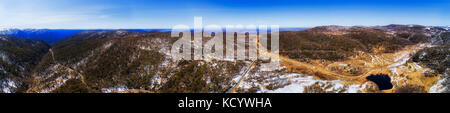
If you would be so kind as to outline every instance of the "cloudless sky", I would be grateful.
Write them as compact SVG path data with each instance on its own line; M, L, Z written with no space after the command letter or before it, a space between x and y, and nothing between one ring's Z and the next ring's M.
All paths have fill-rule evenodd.
M358 25L371 26L376 25L399 24L414 24L440 26L446 26L450 24L450 0L0 0L0 28L40 28L63 29L120 29L143 28L171 28L172 26L180 24L193 25L194 16L202 16L204 24L230 25L240 24L245 25L254 24L279 25L282 27L310 27L324 25L342 25L347 26Z

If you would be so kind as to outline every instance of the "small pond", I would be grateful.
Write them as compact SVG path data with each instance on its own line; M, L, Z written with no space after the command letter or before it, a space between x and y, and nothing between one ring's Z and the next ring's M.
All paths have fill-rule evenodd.
M391 78L386 74L378 74L374 75L371 75L367 77L366 78L366 79L375 83L376 85L377 83L378 88L381 90L388 90L393 88L393 86L391 82Z

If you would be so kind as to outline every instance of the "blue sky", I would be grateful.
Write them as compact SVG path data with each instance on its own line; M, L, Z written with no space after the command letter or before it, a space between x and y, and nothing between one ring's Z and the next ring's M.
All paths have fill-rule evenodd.
M360 25L371 26L376 25L399 24L442 25L449 25L450 21L450 0L338 0L233 0L124 0L0 0L0 28L40 28L63 29L114 29L149 28L170 28L175 25L182 24L193 25L194 16L202 16L204 25L211 24L224 25L233 24L241 24L245 25L254 24L280 25L282 27L310 27L324 25L343 25L347 26L356 25Z

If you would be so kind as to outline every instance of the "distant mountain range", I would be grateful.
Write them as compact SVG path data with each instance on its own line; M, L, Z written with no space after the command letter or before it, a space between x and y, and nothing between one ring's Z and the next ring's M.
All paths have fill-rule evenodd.
M44 41L51 45L56 43L57 42L62 39L83 31L108 31L123 30L128 31L147 32L152 31L165 32L169 32L172 30L170 29L27 29L7 28L2 28L4 29L0 29L0 35L5 35L17 38L26 38L39 39ZM300 31L312 28L310 27L283 27L285 28L280 28L280 31ZM450 26L437 26L439 27L448 30Z
M26 38L39 39L44 41L50 44L53 44L62 39L83 31L113 31L117 29L93 29L95 30L89 29L19 29L13 28L11 29L0 29L0 35L5 35L18 38ZM171 30L169 29L122 29L125 30L130 31L145 32L152 31L167 32Z
M123 30L127 31L146 32L152 31L165 32L169 32L172 30L170 29L21 29L13 28L9 29L7 28L3 28L5 29L0 29L0 35L5 35L18 38L26 38L39 39L44 41L50 44L54 44L60 40L64 38L68 37L80 32L85 31L108 31ZM280 28L280 31L299 31L307 29L309 29L305 27L292 27L288 28Z
M46 42L51 44L56 42L59 40L72 35L79 32L83 31L85 30L67 30L49 29L2 29L4 30L0 30L0 34L14 37L19 38L30 38L43 40Z

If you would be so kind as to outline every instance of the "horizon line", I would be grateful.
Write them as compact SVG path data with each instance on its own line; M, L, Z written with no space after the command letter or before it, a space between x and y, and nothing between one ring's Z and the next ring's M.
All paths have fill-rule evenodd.
M0 30L9 29L18 29L22 30L31 29L40 29L57 30L145 30L162 29L173 29L171 28L22 28L12 27L8 28L4 27L0 27ZM377 25L335 25L329 24L331 25L326 25L308 26L303 26L295 27L291 26L283 27L280 26L279 28L311 28L325 26L333 26L350 27L376 27L381 26L398 25L415 25L429 27L449 27L450 25L430 25L412 24L395 24ZM224 26L223 28L225 28ZM193 29L192 27L191 29Z

